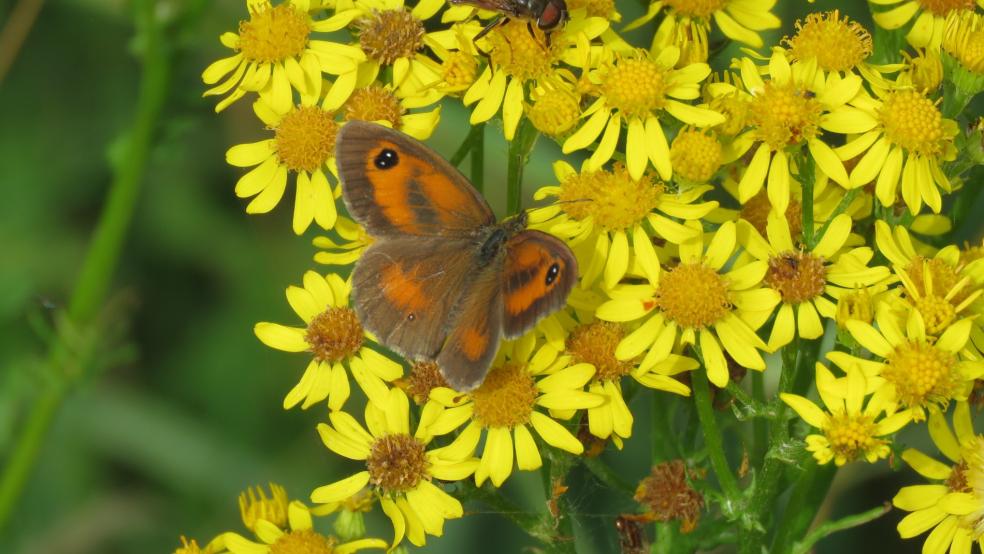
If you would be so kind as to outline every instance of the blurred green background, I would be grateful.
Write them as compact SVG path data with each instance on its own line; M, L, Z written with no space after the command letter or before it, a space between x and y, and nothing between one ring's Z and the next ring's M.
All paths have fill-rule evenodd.
M243 487L274 481L285 485L292 497L304 499L312 487L333 481L354 469L321 446L313 426L324 417L324 407L284 412L280 401L302 372L305 359L262 347L251 331L257 320L297 324L282 291L312 267L314 229L301 239L290 232L290 193L272 215L247 217L231 190L241 171L223 163L229 145L260 139L263 132L245 100L216 117L212 99L202 99L201 69L225 53L216 39L245 15L243 2L158 1L153 10L168 23L165 33L170 74L136 205L108 298L92 325L73 330L57 324L74 285L112 177L111 160L120 158L122 138L132 126L139 87L142 38L135 39L133 5L117 0L52 0L44 4L27 37L0 83L0 463L5 464L32 404L62 376L44 362L55 334L71 347L72 363L87 366L86 377L67 394L44 441L38 461L6 528L0 531L2 554L171 552L182 533L203 542L225 529L243 532L235 499ZM468 503L466 520L448 522L445 538L428 538L429 552L519 552L534 544L503 518ZM858 464L842 472L835 483L833 513L854 513L890 499L900 485L920 482L911 470L891 474L883 463L873 467ZM573 474L571 496L587 552L618 552L612 525L614 514L634 509L629 502L598 503L598 485L581 472ZM821 544L821 552L867 551L866 543L902 545L898 551L918 551L922 541L900 541L894 529L898 512ZM641 422L624 454L606 457L632 481L648 472L648 432ZM497 210L501 206L505 148L499 129L488 130L486 187ZM448 156L468 131L465 110L449 101L432 144ZM549 162L560 154L554 145L541 144L526 176L527 188L553 182ZM515 475L506 488L533 509L544 501L536 475ZM784 2L779 11L788 34L796 17L811 9L830 9L839 3ZM640 2L619 3L628 22L644 9ZM10 21L14 0L0 1L0 27ZM636 397L637 422L647 421L648 401ZM378 536L390 537L389 525L373 518L370 527ZM961 229L957 239L976 238L977 229ZM909 441L927 448L925 433L916 433ZM852 14L870 26L863 4ZM640 39L653 27L631 34Z

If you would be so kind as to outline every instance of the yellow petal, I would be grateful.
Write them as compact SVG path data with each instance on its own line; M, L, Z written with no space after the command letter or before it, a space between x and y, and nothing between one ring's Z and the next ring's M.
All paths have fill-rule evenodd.
M345 501L352 497L363 489L369 483L370 475L368 471L362 471L349 477L331 484L322 486L315 489L311 494L311 501L317 503L329 503Z

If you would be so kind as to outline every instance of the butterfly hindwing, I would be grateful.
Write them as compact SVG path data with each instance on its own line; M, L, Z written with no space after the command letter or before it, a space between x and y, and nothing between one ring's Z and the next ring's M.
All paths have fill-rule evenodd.
M515 338L531 328L542 318L563 306L577 278L578 270L576 259L568 246L558 239L546 233L534 230L524 230L507 241L505 261L502 275L503 281L503 330L506 338Z
M455 309L447 338L436 360L444 379L456 390L463 392L472 390L481 384L498 349L502 332L502 314L501 263L480 270L464 292Z
M487 203L457 169L425 145L400 132L375 124L351 120L339 131L336 148L336 158L344 199L350 213L373 236L391 237L400 236L469 236L481 227L495 223L495 217Z

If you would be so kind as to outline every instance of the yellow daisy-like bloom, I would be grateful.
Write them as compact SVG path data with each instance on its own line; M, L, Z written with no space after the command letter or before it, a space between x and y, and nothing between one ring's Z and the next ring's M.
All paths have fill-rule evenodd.
M312 502L333 505L355 495L368 486L379 501L382 510L392 522L395 535L391 545L395 548L406 536L413 545L422 546L426 541L425 535L442 536L445 520L463 516L462 504L432 480L456 481L467 478L475 471L478 461L471 457L471 453L451 446L426 450L434 435L425 423L426 410L414 434L410 432L409 400L402 390L394 388L389 390L384 402L380 405L368 402L365 409L365 428L347 412L337 411L329 414L330 424L318 424L318 431L326 447L343 457L365 462L366 469L334 483L316 488L311 495Z
M903 50L904 66L896 80L896 84L902 87L911 87L929 96L934 95L944 80L944 69L939 53L929 49L916 49L915 55Z
M257 323L254 328L255 335L267 346L289 352L309 352L313 357L299 382L284 398L284 408L289 409L301 402L303 410L327 397L329 410L340 410L351 393L346 369L350 372L370 400L377 403L385 400L387 392L386 382L393 381L402 375L403 367L367 346L373 339L362 327L354 311L349 306L351 284L333 273L324 277L313 271L307 271L303 278L303 287L291 286L286 290L287 301L307 327L292 327L266 322Z
M601 276L607 289L615 286L636 263L652 270L658 263L649 228L660 238L677 244L695 236L696 232L672 219L699 220L717 206L717 202L700 202L701 195L712 187L702 186L677 194L668 193L666 186L647 175L633 179L622 165L616 165L611 171L583 169L579 174L565 160L554 163L554 172L560 184L540 188L533 197L539 200L555 195L558 203L530 212L530 218L534 225L568 241L581 261L581 287L588 288Z
M199 546L195 539L188 539L184 536L180 536L181 546L173 550L173 554L219 554L228 552L225 547L224 535L220 535L211 541L204 547Z
M712 131L685 128L678 133L670 147L670 156L674 174L674 178L681 186L707 183L716 174L724 162L721 143Z
M701 128L722 124L725 120L723 115L706 107L697 106L684 102L700 98L700 84L711 72L706 63L694 63L675 70L680 53L679 48L669 47L654 56L642 50L624 53L615 53L608 49L603 52L601 65L588 73L589 80L595 87L598 99L582 113L586 121L564 143L562 149L565 154L586 148L597 140L598 144L588 162L589 169L598 169L612 157L622 133L623 123L626 128L626 166L632 179L640 179L651 161L663 180L669 180L673 172L669 146L659 116L664 113L684 123Z
M406 89L396 89L376 83L359 86L351 94L342 108L343 120L348 121L356 120L375 122L401 131L419 140L426 140L431 136L440 119L440 105L428 111L410 113L411 109L429 106L440 99L440 95L426 93L408 93Z
M855 287L872 285L887 278L890 272L885 266L870 267L866 266L874 254L870 248L862 247L847 251L845 245L851 233L851 218L843 213L833 219L823 236L812 249L805 249L794 241L785 217L770 212L767 230L768 240L764 239L750 223L740 220L738 224L739 239L748 254L769 264L764 280L765 284L780 294L782 301L768 340L768 347L772 352L791 342L797 335L806 339L816 339L824 334L824 326L820 316L832 320L837 314L836 300L841 294Z
M941 412L935 409L931 411L928 426L931 438L941 454L953 464L944 463L918 450L910 448L902 452L902 458L910 467L931 482L926 484L903 487L892 500L894 507L911 512L896 526L902 538L915 537L931 529L923 546L923 552L929 554L970 554L975 540L980 547L984 541L984 454L984 436L975 434L968 403L958 402L954 411L952 429Z
M654 37L653 51L670 46L683 46L689 42L707 44L707 36L711 29L712 20L726 37L759 49L764 45L759 31L779 28L782 21L771 12L776 0L659 0L651 3L645 15L629 24L625 30L631 30L651 20L664 11L665 15Z
M273 504L287 504L277 506L278 510L271 513L276 516L276 521L264 518L271 510L271 499L263 498L244 499L240 496L240 503L244 522L260 542L253 541L233 532L223 533L222 538L228 551L234 554L271 554L294 553L317 554L346 554L367 549L384 549L388 546L385 540L370 538L363 538L348 542L340 543L333 537L323 535L313 529L313 515L323 515L319 510L313 510L300 501L295 500L286 503L286 496L273 500Z
M568 418L578 410L599 407L606 401L605 397L584 391L584 387L595 373L595 368L586 363L570 364L571 358L549 344L538 347L532 333L518 340L503 345L482 385L470 393L461 394L449 388L437 387L430 392L431 402L445 408L430 427L435 434L448 433L468 423L448 449L469 455L476 451L483 434L485 438L480 463L475 472L475 482L479 485L489 479L497 488L512 474L514 465L520 470L536 470L542 466L541 455L529 427L547 444L576 455L584 451L582 443L563 425L537 408L556 411Z
M247 0L250 20L240 22L238 33L226 32L219 38L223 45L238 52L232 56L213 62L202 74L203 81L210 86L223 81L205 92L205 96L228 94L215 108L218 113L250 91L256 91L266 103L281 113L287 111L293 103L292 88L298 91L302 97L318 98L322 88L322 72L336 75L353 72L364 56L357 48L331 42L311 39L311 32L331 32L344 28L359 12L355 10L340 11L330 18L319 21L312 20L310 12L322 10L320 3L307 0L288 0L275 6L268 0Z
M340 215L332 231L338 234L339 243L330 237L324 236L315 237L312 242L316 248L323 249L314 255L314 261L321 264L327 265L348 266L354 264L373 240L365 231L363 227L346 217Z
M895 297L897 293L897 288L890 287L889 280L870 286L851 289L842 291L837 300L836 314L834 318L839 329L846 330L848 320L859 320L870 324L874 322L875 315L883 303Z
M836 72L843 76L852 72L858 73L874 86L884 88L891 85L881 74L895 72L903 68L898 64L878 66L866 62L873 52L873 45L870 33L856 21L851 21L847 16L841 17L838 9L829 12L809 14L804 20L798 20L795 25L797 33L792 37L786 37L781 42L788 49L788 53L794 64L799 63L815 64L817 69L825 76L830 72Z
M934 282L934 272L931 268L931 262L924 259L922 269L897 266L893 267L894 274L902 283L905 293L900 299L903 310L916 310L921 314L926 326L926 333L931 337L937 337L956 321L971 314L967 313L973 305L981 296L984 290L973 284L969 275L965 275L957 282L946 289ZM922 278L920 283L913 279L914 275ZM980 330L980 323L976 323L975 328Z
M970 10L952 11L946 19L945 33L942 45L944 51L959 62L960 66L968 72L978 75L984 74L984 31L984 17Z
M337 219L336 198L340 197L340 190L333 191L325 170L335 172L334 159L335 137L339 128L334 114L309 100L280 114L259 100L254 105L254 111L273 133L273 138L234 146L226 152L226 162L233 166L252 169L240 178L235 187L235 194L241 198L253 197L246 208L246 212L252 214L268 213L279 203L285 193L290 173L296 174L296 195L292 223L293 231L300 236L314 220L323 229L332 229Z
M845 378L838 379L822 364L816 363L816 380L818 393L826 407L826 411L803 396L786 393L780 394L781 399L796 411L802 419L812 426L819 429L820 433L806 436L807 449L821 465L834 461L837 467L864 457L870 464L888 456L890 452L889 441L883 437L895 433L913 419L908 410L880 417L887 407L886 402L877 393L865 402L868 386L864 374L857 368L849 369Z
M846 326L853 338L863 347L884 361L862 359L840 352L831 352L826 356L843 368L855 363L864 371L867 377L879 377L884 380L885 395L888 400L912 411L914 421L925 420L925 410L933 406L946 406L950 400L966 400L975 380L984 374L984 362L960 360L957 355L969 342L972 320L968 318L953 323L934 340L927 335L925 323L919 311L910 311L904 324L888 305L883 305L875 315L876 328L870 324L857 320L848 320Z
M768 67L769 81L763 81L758 67L747 57L740 60L741 80L752 97L749 106L748 122L752 129L735 138L725 159L737 159L757 143L754 153L738 184L739 200L743 203L755 196L765 184L770 202L777 212L784 213L789 203L791 184L791 154L804 146L822 173L841 186L849 186L848 174L841 160L831 147L822 140L822 130L831 130L826 122L826 113L843 105L861 92L862 78L853 74L842 76L836 72L830 72L825 78L810 69L811 64L790 64L782 50L775 49L770 59Z
M474 84L479 75L480 63L480 55L473 38L483 28L476 21L454 24L448 32L443 35L441 41L430 44L430 48L436 58L423 57L418 60L428 66L433 74L439 76L437 83L429 83L428 88L433 89L444 95L460 96ZM464 8L468 6L459 5L450 7L446 14L457 8Z
M955 159L956 152L953 140L958 131L957 123L942 116L937 103L913 89L884 91L881 100L862 94L854 98L850 106L840 106L825 117L825 128L837 132L856 135L837 151L844 160L863 155L850 174L850 187L857 187L874 182L876 196L884 206L895 204L900 179L902 198L912 214L917 215L924 201L936 213L940 212L942 205L939 187L948 192L953 188L940 166L941 162Z
M487 121L501 111L505 139L512 141L520 121L527 108L527 89L536 89L540 84L557 78L556 68L563 61L571 62L576 56L578 39L589 41L601 35L608 27L607 19L600 17L586 17L583 11L570 13L570 19L563 28L551 33L548 45L542 31L534 27L532 36L525 21L515 20L497 27L480 40L479 48L488 53L490 63L464 94L463 103L467 106L474 105L469 121L473 125Z
M914 47L928 48L939 51L945 30L947 16L955 10L974 9L975 5L984 8L984 1L980 0L870 0L871 4L882 6L895 6L889 9L877 11L872 10L873 20L882 28L893 30L903 27L915 18L914 22L906 35L907 42Z
M621 449L624 440L631 436L634 418L622 395L622 377L630 376L645 387L686 396L690 394L690 388L671 376L694 369L700 366L697 360L671 353L645 371L639 371L634 360L619 360L614 353L626 334L623 326L617 322L595 321L574 328L567 339L566 351L576 363L586 363L594 368L595 372L588 386L590 392L606 397L609 401L599 406L587 409L589 433L603 439L611 438L615 445Z
M732 222L723 223L706 245L704 233L699 232L696 237L681 244L679 248L679 264L664 271L658 264L647 267L649 283L641 285L619 285L609 293L612 299L599 307L596 316L602 320L622 322L641 321L641 325L620 342L615 353L618 360L631 360L644 353L639 370L646 370L672 352L677 342L698 347L710 381L719 387L725 387L729 380L728 364L725 352L742 367L762 371L766 366L760 351L766 350L767 346L755 333L765 322L781 299L777 291L761 287L769 265L759 260L738 260L727 270L723 269L733 256L737 247L736 225ZM696 230L700 230L700 223L688 222Z

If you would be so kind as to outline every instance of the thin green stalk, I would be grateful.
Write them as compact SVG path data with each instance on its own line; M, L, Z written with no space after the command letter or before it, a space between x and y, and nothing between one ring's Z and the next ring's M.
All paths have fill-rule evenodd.
M628 482L623 479L615 470L598 457L581 456L578 460L604 485L610 489L624 493L631 497L635 491L634 487Z
M797 478L788 503L782 512L783 516L776 527L777 531L770 552L783 553L789 552L792 547L793 542L804 535L813 521L826 495L837 469L835 464L818 465L815 460L811 457L802 474Z
M476 142L482 137L484 137L484 124L472 126L468 134L448 161L456 168L475 147Z
M818 243L822 239L833 220L839 215L845 212L853 201L860 189L855 188L848 191L838 204L835 209L830 215L827 221L824 223L816 234L815 239Z
M724 451L722 437L714 411L711 403L709 385L705 369L701 369L692 372L692 385L697 413L702 428L705 445L712 466L724 493L730 501L737 502L740 496L740 492L737 480L731 470Z
M756 461L764 459L765 454L767 447L767 437L768 433L767 422L764 418L753 418L753 446L752 459ZM758 402L764 402L765 397L764 386L764 372L758 371L752 371L752 396Z
M154 132L165 100L170 71L168 54L162 30L155 19L156 2L152 0L134 0L136 26L141 37L143 70L133 127L126 132L127 140L125 153L114 166L114 177L79 276L68 304L66 316L70 324L85 325L96 316L105 299L133 213ZM5 527L34 466L45 437L70 385L69 379L79 377L74 375L63 375L67 378L50 380L26 417L26 422L13 447L11 455L0 476L0 531ZM57 370L63 370L70 356L62 343L54 343L48 355L48 364Z
M524 170L539 133L533 125L524 117L520 122L513 140L509 143L507 175L507 215L516 215L522 210L522 182Z
M779 482L782 476L784 462L776 457L770 457L767 450L761 470L756 477L754 492L746 509L747 524L742 528L742 534L739 544L739 553L744 554L760 554L765 546L766 530L762 521L763 517L773 506ZM801 347L798 339L783 348L782 355L783 364L778 393L790 392L796 379L796 374L799 368L797 356ZM777 398L775 418L772 422L769 437L769 449L776 448L788 439L788 422L786 416L786 405Z
M814 531L810 533L801 541L796 543L792 550L792 554L807 554L812 551L815 544L824 538L834 533L862 525L877 519L891 511L891 504L887 502L884 505L850 516L834 521L827 522L817 527Z
M546 447L540 452L544 455L543 466L540 471L545 495L552 510L554 535L547 546L546 552L557 554L577 554L573 523L573 512L566 494L560 491L555 491L555 486L565 486L567 476L574 461L570 456L561 453L550 447Z
M484 488L476 487L471 480L460 481L460 493L464 499L480 501L496 511L494 512L507 518L532 537L542 542L549 544L553 538L553 534L541 515L523 511L498 491L494 493Z
M473 147L471 151L470 159L472 184L480 193L484 193L484 135L485 123L479 123L473 128L478 129Z

